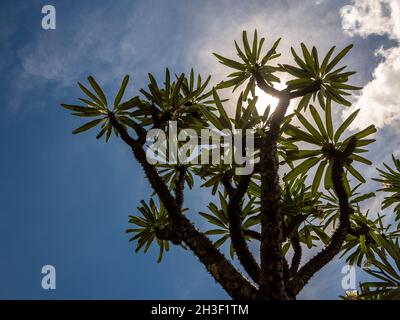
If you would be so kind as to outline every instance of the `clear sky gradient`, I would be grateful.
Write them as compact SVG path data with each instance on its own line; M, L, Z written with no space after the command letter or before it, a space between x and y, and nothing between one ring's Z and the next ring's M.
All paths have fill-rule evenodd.
M175 72L189 71L191 67L205 75L213 74L213 85L227 73L210 53L217 52L233 56L233 39L238 39L243 28L251 31L257 28L269 45L278 37L283 36L282 48L283 60L289 59L289 48L303 42L316 46L324 53L332 44L341 47L353 42L355 46L346 61L350 69L359 71L352 84L364 85L374 81L374 72L386 57L374 54L382 46L384 51L398 46L398 36L385 31L362 34L343 32L340 10L344 5L353 5L355 1L310 1L174 1L82 0L24 1L0 1L0 220L0 298L47 299L224 299L228 298L190 251L174 248L157 264L157 250L136 254L124 231L128 228L128 215L134 213L140 199L148 199L151 191L130 151L121 141L113 139L108 143L96 140L94 132L77 136L70 134L82 122L60 107L60 103L76 103L80 93L76 83L92 74L102 85L110 97L114 95L123 76L129 73L133 79L127 92L132 95L145 86L148 71L161 78L166 67ZM316 276L304 290L299 298L336 299L341 293L341 262L334 261ZM383 121L367 112L364 120L381 121L376 143L369 157L378 165L390 158L392 152L398 153L398 119ZM196 190L185 197L194 219L202 229L206 224L194 215L198 210L204 210L209 200L207 193ZM41 288L41 267L46 264L55 265L57 272L57 290L46 291ZM57 30L46 31L41 28L41 7L50 3L56 7ZM363 171L368 178L376 174L372 166ZM380 209L375 203L368 203L374 212ZM336 110L336 121L341 120L341 110ZM358 281L364 276L360 271Z

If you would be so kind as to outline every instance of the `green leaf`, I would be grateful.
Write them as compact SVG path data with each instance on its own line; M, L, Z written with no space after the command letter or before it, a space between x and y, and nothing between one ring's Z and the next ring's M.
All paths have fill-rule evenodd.
M299 78L308 78L310 75L305 70L291 66L292 65L283 64L282 66L285 70L286 71L292 75Z
M320 146L321 145L321 141L320 141L313 136L309 134L290 124L287 127L286 133L288 134L296 139L300 140L313 144Z
M101 108L101 105L100 105L93 101L91 101L87 99L82 98L77 98L81 101L84 102L87 106L92 107L97 109Z
M217 57L221 63L229 67L240 70L244 71L246 67L245 66L239 62L226 58L216 53L213 53L213 55Z
M61 104L61 106L65 108L66 109L77 112L84 113L96 114L98 115L102 114L99 110L98 108L86 107L74 105Z
M175 107L178 102L180 94L179 93L181 89L183 81L184 81L185 77L186 76L182 73L178 78L176 83L175 84L174 88L173 88L171 96L173 105L174 105Z
M332 70L335 65L350 51L353 46L352 44L342 50L327 66L325 72L327 73L331 70Z
M325 92L327 97L331 98L333 100L339 104L350 107L352 103L345 99L340 95L336 92L337 90L329 86L325 86L326 90Z
M131 109L137 106L139 106L140 102L140 98L137 96L136 96L131 99L121 104L120 105L118 109L122 111Z
M103 118L101 119L96 119L89 122L88 122L82 126L76 129L71 133L76 134L77 134L88 130L94 127L104 120Z
M117 107L119 104L122 98L125 91L127 85L129 81L129 75L126 75L123 80L114 101L114 107Z
M371 193L364 194L360 196L354 198L349 202L352 203L358 203L371 198L376 196L374 192L369 192Z
M321 142L324 140L324 139L320 133L315 129L301 113L297 111L294 111L299 120L303 125L309 132L314 138Z
M256 105L258 98L257 96L252 99L243 113L241 120L241 127L243 128L248 122L251 116L256 109Z
M362 140L357 140L356 146L359 147L366 146L370 144L375 142L377 140L373 139L364 139Z
M308 227L307 226L303 229L304 231L304 235L305 239L304 239L308 248L312 248L312 238Z
M194 72L193 68L191 68L190 75L190 84L189 88L190 92L192 92L194 87Z
M253 92L255 89L255 81L254 77L251 77L247 85L246 86L245 90L243 92L243 99L246 100L247 100L247 99L249 92Z
M104 106L107 106L107 100L105 95L103 91L92 76L89 76L88 79L89 82L95 91L102 102Z
M219 229L211 229L213 230L209 230L204 233L206 235L217 235L226 234L227 232L227 230Z
M244 31L242 33L242 39L246 55L250 61L254 63L255 61L255 57L253 57L249 44L248 40L247 33L248 32Z
M332 170L333 162L330 162L325 173L324 182L324 188L327 190L331 189L333 185L332 178Z
M321 154L321 150L300 150L294 149L296 150L287 150L286 153L288 159L292 161L301 159L306 158L308 158L320 155Z
M350 115L342 124L337 130L334 136L334 141L337 142L342 134L354 120L357 116L360 110L361 109L358 109Z
M352 175L358 180L363 183L367 182L365 180L359 172L350 165L348 164L345 165L345 166L350 173Z
M298 105L297 109L299 112L303 110L302 109L306 108L308 105L312 96L312 94L308 94L304 96L303 96Z
M263 58L261 62L261 65L265 65L269 60L274 58L280 55L276 54L276 50L281 40L281 38L278 38L274 43L273 45L267 53Z
M322 228L315 226L311 226L312 229L323 243L326 245L329 243L330 239L330 238L322 229Z
M334 45L328 52L323 61L321 65L321 73L323 76L326 72L326 68L330 59L331 56L334 51L335 47Z
M208 120L219 130L223 130L224 128L224 127L219 120L215 114L210 111L206 108L205 107L201 109L201 111L207 119Z
M248 63L249 62L246 56L240 48L236 41L234 41L235 46L239 57L246 63Z
M355 136L358 140L363 138L376 132L378 131L374 125L371 125L356 134L355 135Z
M229 237L229 235L226 235L222 237L221 238L214 242L214 246L217 248L219 248Z
M312 57L314 61L314 69L316 72L317 74L319 71L319 64L318 53L316 47L313 47L312 50Z
M202 212L200 212L198 213L206 219L212 224L216 225L223 228L227 228L226 227L222 221L216 217L209 214Z
M218 109L219 113L221 117L220 119L225 128L229 128L230 129L232 128L230 120L223 106L215 88L213 88L213 97L216 105Z
M313 84L314 84L314 80L306 78L298 78L300 79L291 80L286 82L286 85L289 86L294 89L295 88L301 88L309 86Z
M266 38L261 38L259 43L258 50L256 56L256 60L258 60L260 56L261 52L265 39Z
M353 86L342 83L335 82L331 82L331 86L334 88L342 89L347 90L360 90L363 88L361 87Z
M99 132L96 137L96 139L100 139L104 134L106 131L108 127L106 126L104 126Z
M312 189L311 190L314 195L318 192L318 190L322 177L324 170L327 164L327 161L325 160L321 162L318 167L315 174L312 185Z
M257 30L255 29L254 33L252 49L252 55L256 61L256 59L258 50L257 49L258 43Z
M156 238L158 244L160 248L159 255L157 261L157 263L160 263L162 260L164 249L164 241L157 238L157 240Z
M360 235L360 239L359 237L361 251L365 254L368 252L367 249L365 241L365 235Z
M102 108L104 109L105 107L104 103L97 97L85 87L82 83L78 82L78 85L83 92L89 97L98 105Z
M106 136L106 142L108 142L111 136L112 131L113 127L110 123L109 123L107 127Z
M320 158L314 157L304 161L300 164L297 166L287 174L283 177L284 181L291 181L299 175L306 172L307 171L317 163L319 162Z
M311 113L313 118L314 118L315 123L316 123L321 134L324 138L324 140L328 142L329 140L329 138L322 121L317 111L314 106L311 105L310 108Z
M243 93L240 93L240 95L237 101L237 103L235 115L235 124L239 124L240 119L242 111L243 95Z
M301 47L305 61L306 61L307 67L310 67L307 69L313 70L311 71L315 72L314 68L314 64L311 56L307 48L304 43L301 43Z
M353 154L349 156L349 160L350 159L369 165L373 164L372 163L371 161L361 156L354 154Z
M326 102L325 109L325 121L326 125L327 133L331 141L333 138L333 125L332 121L331 104L331 99L329 98L328 97Z
M298 65L302 69L306 70L307 69L306 65L303 61L297 54L294 48L292 46L291 48L291 52L293 56L295 61Z
M219 89L223 89L235 86L233 90L234 91L235 91L237 87L241 85L247 78L246 74L245 76L239 76L229 80L225 81L221 81L221 82L217 84L216 88Z

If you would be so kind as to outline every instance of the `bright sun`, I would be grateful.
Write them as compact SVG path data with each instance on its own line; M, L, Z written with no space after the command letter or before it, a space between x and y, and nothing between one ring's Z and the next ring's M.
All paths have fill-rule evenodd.
M272 96L267 94L263 91L257 87L256 86L255 92L256 96L258 96L256 107L259 114L262 115L268 105L271 105L271 109L270 113L274 111L278 103L278 99L273 97Z
M262 115L268 105L272 105L271 106L270 112L272 113L275 109L276 108L279 101L278 99L267 94L263 91L260 88L256 87L255 92L256 96L258 96L258 98L256 106L258 113ZM283 83L279 83L273 87L277 88L275 89L281 90L285 88L286 87Z

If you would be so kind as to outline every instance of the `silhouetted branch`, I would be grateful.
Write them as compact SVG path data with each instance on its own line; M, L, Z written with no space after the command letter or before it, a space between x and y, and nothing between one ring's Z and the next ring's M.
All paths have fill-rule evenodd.
M283 98L284 93L274 88L267 84L262 76L263 75L257 74L255 76L257 84L257 86L267 94L279 99L282 98Z
M278 90L267 84L262 75L258 74L256 76L257 86L267 94L277 98L280 99L289 99L289 100L304 96L311 93L317 92L321 87L321 81L315 81L315 83L310 86L300 90L292 91L291 92L286 89L284 90Z
M178 206L182 209L184 198L184 186L186 174L186 168L183 164L178 167L178 174L177 179L175 182L174 189L176 202Z
M122 125L118 121L111 112L109 118L110 122L119 133L123 141L130 146L136 159L141 164L147 178L168 212L170 217L174 224L174 229L179 231L179 233L186 244L195 254L214 278L226 291L232 298L239 299L253 299L256 295L256 288L235 269L232 265L204 234L197 230L190 221L183 215L176 201L159 175L155 167L147 162L146 154L141 144L130 136Z
M298 226L307 219L307 215L299 214L298 215L294 217L290 223L285 227L283 229L283 237L285 238L290 237L293 231L297 230Z
M350 221L349 217L352 212L348 197L343 181L344 172L343 169L344 164L347 158L354 150L356 146L356 138L353 137L344 151L333 160L332 173L333 188L339 200L340 215L339 220L339 225L333 234L329 243L326 247L303 266L290 282L288 290L295 296L307 283L310 278L317 272L334 258L334 256L340 252L343 243L350 228Z
M229 228L232 244L240 262L253 281L258 284L260 277L260 268L254 257L250 251L247 244L242 227L242 202L251 180L251 175L242 176L236 188L234 188L228 178L223 176L222 181L229 196L228 208L227 212L229 221Z
M280 188L278 170L277 142L280 134L280 128L289 104L289 100L285 98L281 98L277 107L271 117L270 128L267 136L263 141L260 149L261 155L260 163L261 183L261 266L262 272L260 290L260 296L270 296L275 299L287 299L284 280L284 257L281 249L283 236L283 228L280 195Z
M302 250L299 238L297 237L293 237L291 240L293 247L294 252L291 263L290 272L291 274L295 274L297 271L301 262Z
M293 91L289 93L289 99L292 99L305 96L305 95L316 92L321 89L321 81L316 81L314 84L301 90L299 90Z

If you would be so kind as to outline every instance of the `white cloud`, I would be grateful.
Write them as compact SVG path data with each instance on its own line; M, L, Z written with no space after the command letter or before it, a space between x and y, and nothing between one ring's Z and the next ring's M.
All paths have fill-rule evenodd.
M366 37L372 34L382 35L387 34L394 39L400 39L400 2L397 0L354 0L354 5L348 5L342 8L340 12L342 17L342 23L346 33L350 35L359 35L363 37Z
M377 126L381 128L388 125L396 125L400 119L400 103L398 99L398 95L400 88L400 1L396 0L354 0L353 5L349 5L342 8L340 12L342 17L342 24L345 33L351 36L358 35L362 37L367 37L372 34L381 35L386 35L391 39L396 41L397 46L386 49L380 48L376 51L376 55L380 56L382 60L377 66L374 71L372 80L366 84L364 88L356 99L352 108L345 113L345 116L355 109L361 108L360 114L352 128L362 128L372 122Z
M395 124L400 120L400 104L399 100L400 84L400 46L385 50L380 48L376 53L381 56L385 59L377 66L373 73L373 78L363 89L353 108L362 108L356 123L358 127L364 127L372 122L379 127Z

